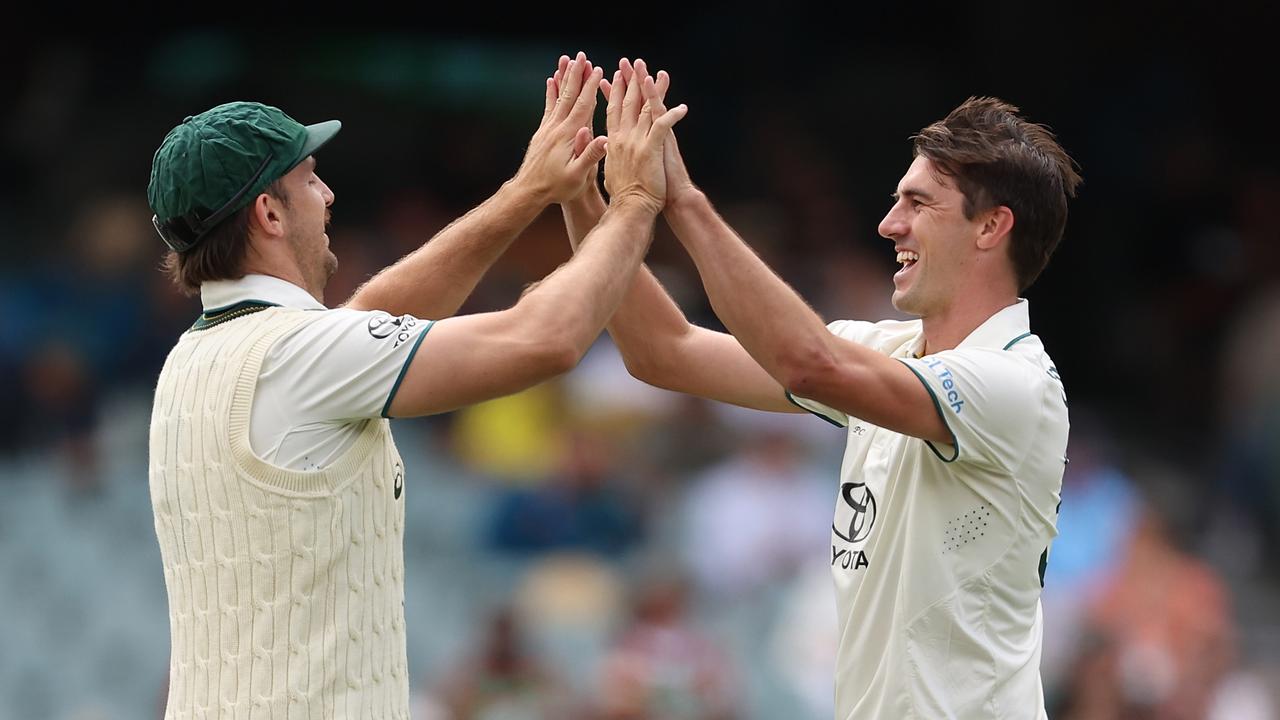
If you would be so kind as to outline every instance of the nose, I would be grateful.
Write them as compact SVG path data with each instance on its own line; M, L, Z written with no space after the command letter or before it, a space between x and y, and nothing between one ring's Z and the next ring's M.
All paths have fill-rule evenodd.
M320 182L322 189L322 196L325 202L326 207L330 206L334 203L336 196L326 183L321 180Z
M899 211L900 203L896 203L883 218L878 227L879 234L886 239L895 240L908 234L909 230L909 224L906 220L904 214Z

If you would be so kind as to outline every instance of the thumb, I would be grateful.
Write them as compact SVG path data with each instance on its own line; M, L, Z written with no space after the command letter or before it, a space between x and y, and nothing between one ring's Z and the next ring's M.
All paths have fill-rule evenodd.
M663 147L664 163L668 169L674 171L678 170L682 160L679 151L674 132L672 132L665 138Z
M663 157L667 178L679 185L692 185L688 170L681 155L676 137L674 132L669 132L664 140L663 151Z
M674 131L667 135L664 141L664 160L669 165L684 170L684 163Z
M596 164L606 155L607 149L607 139L602 136L593 139L580 155L571 163L575 171L585 171L587 166Z
M590 128L583 127L578 130L573 139L572 145L573 157L576 158L582 155L593 138Z

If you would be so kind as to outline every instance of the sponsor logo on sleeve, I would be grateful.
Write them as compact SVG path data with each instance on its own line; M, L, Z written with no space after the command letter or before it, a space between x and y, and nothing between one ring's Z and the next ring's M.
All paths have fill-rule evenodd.
M956 388L956 383L952 374L941 359L933 358L924 358L924 364L930 368L941 381L943 391L946 402L957 414L961 413L965 402Z
M403 315L396 318L384 312L376 312L368 321L367 328L370 335L376 339L396 338L392 348L397 348L411 337L418 323L417 319L410 315Z

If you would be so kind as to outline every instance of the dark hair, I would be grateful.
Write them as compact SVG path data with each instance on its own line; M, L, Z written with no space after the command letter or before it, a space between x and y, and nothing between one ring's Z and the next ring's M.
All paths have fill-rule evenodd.
M1030 286L1044 269L1062 237L1067 215L1067 197L1074 197L1081 178L1074 163L1047 127L1029 122L1018 115L1018 108L995 98L971 97L940 121L930 125L912 137L915 156L927 157L943 175L952 178L965 198L963 212L971 220L977 213L1002 205L1012 210L1015 220L1010 240L1010 254L1020 292Z
M162 270L167 273L183 294L193 296L198 294L202 283L208 281L240 278L244 276L243 265L248 246L250 217L254 203L250 203L220 223L205 235L195 247L182 253L168 251L162 262ZM277 179L262 191L288 206L289 199L281 179Z

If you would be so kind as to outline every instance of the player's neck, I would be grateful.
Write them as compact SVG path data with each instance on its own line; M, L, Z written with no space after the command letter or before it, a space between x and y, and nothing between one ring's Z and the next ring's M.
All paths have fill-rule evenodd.
M999 311L1017 302L1017 295L988 294L983 296L969 296L960 302L956 302L939 311L922 317L922 321L925 343L923 354L930 354L955 348L977 328Z
M256 247L251 245L242 267L244 274L259 274L274 277L288 282L305 290L323 304L323 288L313 288L306 280L299 264L293 256L286 253L282 253L277 250L265 252L258 251Z

